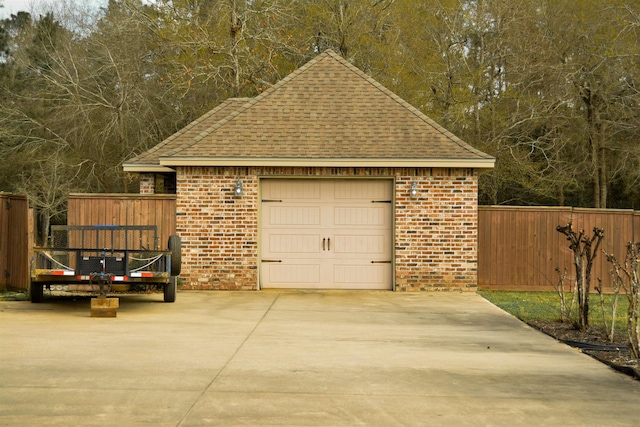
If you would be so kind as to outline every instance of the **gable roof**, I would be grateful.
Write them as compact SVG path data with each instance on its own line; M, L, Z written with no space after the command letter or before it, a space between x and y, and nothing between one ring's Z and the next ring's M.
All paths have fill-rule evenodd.
M155 164L165 171L167 167L184 166L296 166L451 167L490 168L494 166L495 159L465 143L331 50L321 54L255 98L227 101L147 152L124 163L125 171L143 171L141 166Z

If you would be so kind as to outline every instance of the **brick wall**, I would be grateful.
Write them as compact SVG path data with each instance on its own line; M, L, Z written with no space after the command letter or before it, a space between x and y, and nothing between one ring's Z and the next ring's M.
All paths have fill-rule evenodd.
M151 173L141 173L139 179L139 188L140 194L155 194L155 174Z
M248 173L246 168L223 168L189 167L177 169L177 180L176 229L182 240L182 269L183 289L211 289L244 290L257 289L258 279L258 250L257 246L258 226L258 178ZM234 187L239 178L243 181L243 197L234 196Z
M141 173L139 177L139 182L140 194L176 194L175 174L169 173L163 173L159 174L151 173Z
M397 290L444 290L448 289L475 290L477 285L477 179L472 172L465 170L431 169L422 169L417 176L401 175L396 178L395 232L396 252L395 261ZM410 199L409 190L412 182L417 183L418 195L416 199Z
M177 169L177 232L183 241L182 268L183 289L214 289L249 290L258 288L258 186L260 177L280 176L303 177L394 177L396 181L395 232L395 281L397 290L475 290L477 281L477 178L472 169L358 168L289 168L267 167L231 168L203 167L182 167ZM242 197L235 197L233 189L238 179L242 180L244 193ZM412 199L409 193L412 181L418 185L418 197Z

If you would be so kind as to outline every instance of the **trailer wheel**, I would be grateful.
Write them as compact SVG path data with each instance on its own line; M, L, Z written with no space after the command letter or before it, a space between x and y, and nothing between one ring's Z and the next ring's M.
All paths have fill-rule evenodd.
M32 281L30 284L30 299L32 303L41 303L43 299L44 291L44 285L40 283L34 282Z
M168 249L172 252L171 257L171 261L170 272L171 276L178 276L181 271L181 238L177 235L170 235L168 242Z
M164 302L168 302L172 303L175 302L176 298L177 288L177 281L176 277L170 277L169 283L165 284L164 287Z

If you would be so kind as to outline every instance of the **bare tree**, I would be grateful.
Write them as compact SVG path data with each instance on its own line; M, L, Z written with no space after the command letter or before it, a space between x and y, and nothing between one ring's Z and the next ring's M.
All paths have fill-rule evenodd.
M585 231L581 230L577 234L572 228L572 222L566 225L557 227L557 231L565 235L570 243L569 247L572 251L574 256L574 263L576 275L576 286L578 293L578 301L579 313L578 326L581 331L586 331L589 327L589 299L593 261L596 257L598 248L604 236L604 230L596 227L593 230L593 235L589 237L585 235Z
M32 19L27 13L0 23L0 143L12 147L16 144L64 146L65 167L79 167L78 188L87 191L127 191L136 185L119 167L121 161L147 149L230 96L255 96L321 51L331 48L469 143L497 157L497 168L480 175L480 201L495 204L551 204L640 208L640 60L640 3L623 0L536 1L448 0L429 1L402 0L112 0L96 13L79 0L49 2L55 14ZM14 183L13 163L0 172L2 182Z

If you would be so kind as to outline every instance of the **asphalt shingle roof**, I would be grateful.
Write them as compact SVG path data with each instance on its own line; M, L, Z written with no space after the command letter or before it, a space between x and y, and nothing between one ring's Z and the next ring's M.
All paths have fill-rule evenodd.
M229 98L216 107L183 128L147 151L127 161L126 164L136 165L140 166L145 165L151 167L160 165L159 160L160 155L166 155L172 153L177 153L194 143L193 138L212 126L232 112L237 110L249 100L249 98Z
M450 166L493 167L494 158L468 145L332 51L327 50L255 98L227 101L149 151L125 163L132 170L143 163L156 162L168 166L196 164L203 165L252 165L259 161L273 161L307 163L310 167L320 161L330 164L343 165L351 159L357 162L398 163L427 166L430 162L446 160Z

